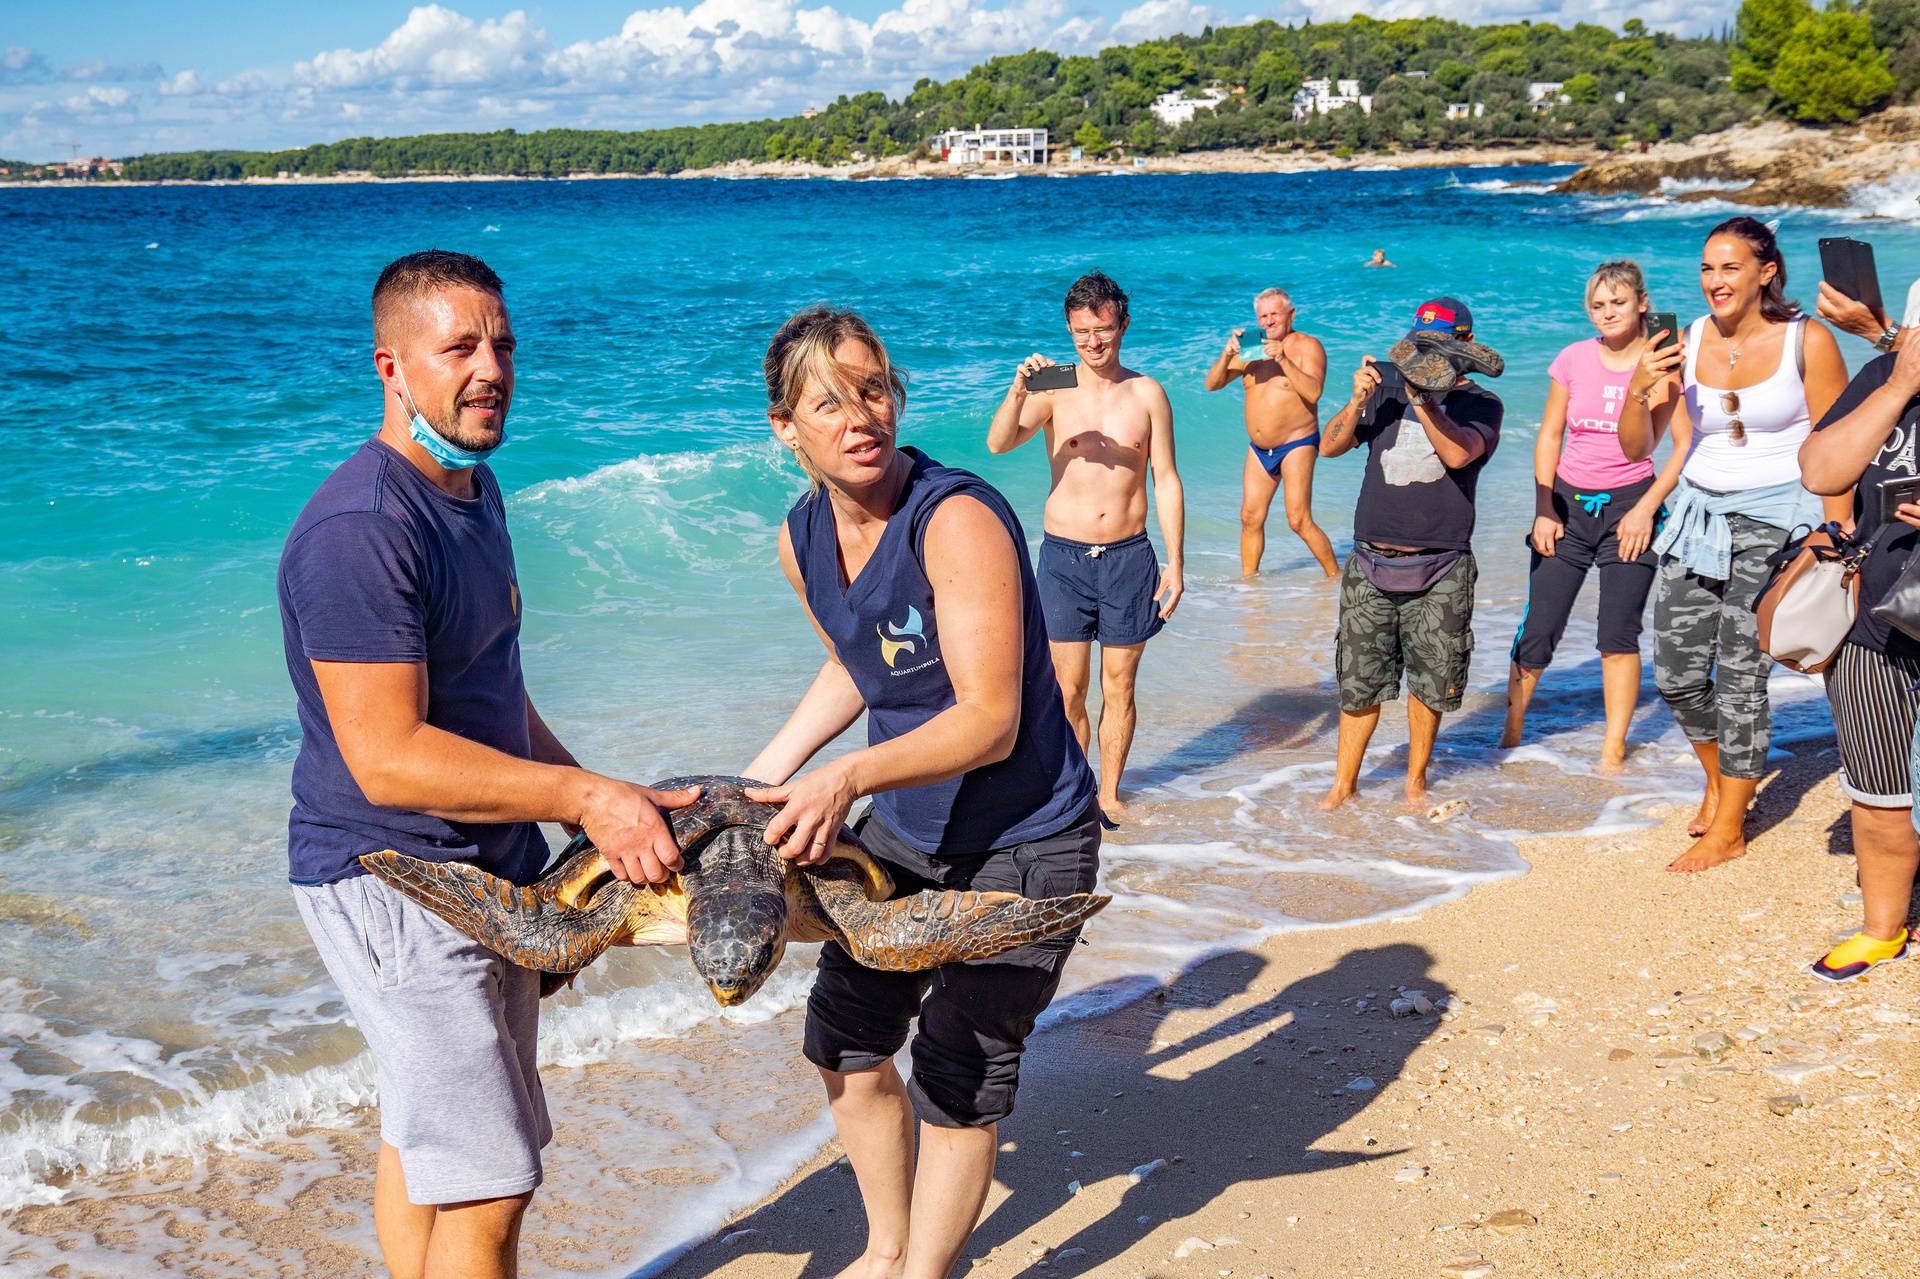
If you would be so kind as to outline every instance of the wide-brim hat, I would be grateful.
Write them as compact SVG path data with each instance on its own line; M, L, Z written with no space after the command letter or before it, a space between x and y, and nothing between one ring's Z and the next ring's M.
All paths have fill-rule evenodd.
M1416 310L1415 323L1406 336L1389 351L1389 357L1411 384L1422 391L1443 392L1452 388L1460 375L1471 372L1498 377L1504 372L1504 360L1494 349L1472 339L1473 323L1469 307L1456 299L1444 297L1426 301Z

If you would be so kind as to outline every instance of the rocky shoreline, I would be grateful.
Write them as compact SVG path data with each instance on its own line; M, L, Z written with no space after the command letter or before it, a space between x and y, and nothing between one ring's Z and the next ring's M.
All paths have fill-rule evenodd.
M1840 207L1851 203L1859 189L1920 171L1920 108L1897 106L1848 126L1821 130L1777 121L1744 125L1684 142L1661 143L1644 152L1612 155L1595 160L1557 186L1558 191L1577 194L1650 194L1668 192L1681 200L1720 200L1750 206Z

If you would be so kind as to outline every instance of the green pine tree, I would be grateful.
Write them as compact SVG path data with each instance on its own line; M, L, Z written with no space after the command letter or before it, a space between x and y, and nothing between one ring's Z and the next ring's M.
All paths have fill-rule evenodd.
M1866 109L1885 99L1896 86L1884 55L1875 45L1867 15L1839 9L1802 17L1781 49L1768 83L1773 94L1800 120L1811 122L1854 121Z

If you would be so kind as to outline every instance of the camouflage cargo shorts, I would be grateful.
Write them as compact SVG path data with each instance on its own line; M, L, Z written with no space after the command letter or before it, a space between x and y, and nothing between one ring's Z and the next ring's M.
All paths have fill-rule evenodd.
M1407 690L1434 712L1456 712L1462 703L1474 641L1472 622L1478 565L1468 551L1434 585L1421 592L1386 592L1375 586L1366 576L1357 555L1349 555L1342 582L1335 666L1343 711L1363 711L1398 697L1404 672Z

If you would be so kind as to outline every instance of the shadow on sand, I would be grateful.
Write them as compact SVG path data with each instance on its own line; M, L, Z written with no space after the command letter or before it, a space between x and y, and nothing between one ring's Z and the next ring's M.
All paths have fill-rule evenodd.
M996 1193L958 1268L996 1248L1003 1263L1019 1256L1017 1274L1052 1277L1091 1274L1164 1224L1182 1220L1223 1196L1308 1172L1405 1154L1390 1137L1372 1149L1316 1149L1317 1144L1364 1109L1374 1095L1400 1075L1410 1054L1439 1026L1437 1015L1390 1019L1379 1011L1361 1019L1344 1000L1371 994L1382 1003L1404 986L1437 1001L1448 993L1432 976L1432 955L1413 944L1349 950L1325 970L1298 978L1269 998L1250 995L1270 961L1255 952L1235 950L1195 962L1164 987L1108 1015L1044 1032L1032 1042L1024 1067L1019 1113L1002 1125L997 1179L1008 1194ZM664 1273L676 1279L712 1274L744 1255L788 1257L807 1275L830 1276L857 1257L864 1243L864 1222L854 1179L843 1159L801 1178L775 1199L728 1228L736 1243L704 1242ZM1043 1268L1027 1256L1029 1231L1058 1214L1049 1238L1071 1231ZM1136 1183L1128 1171L1157 1159L1168 1164ZM1333 1145L1359 1146L1350 1134ZM1372 1087L1347 1087L1364 1076Z

